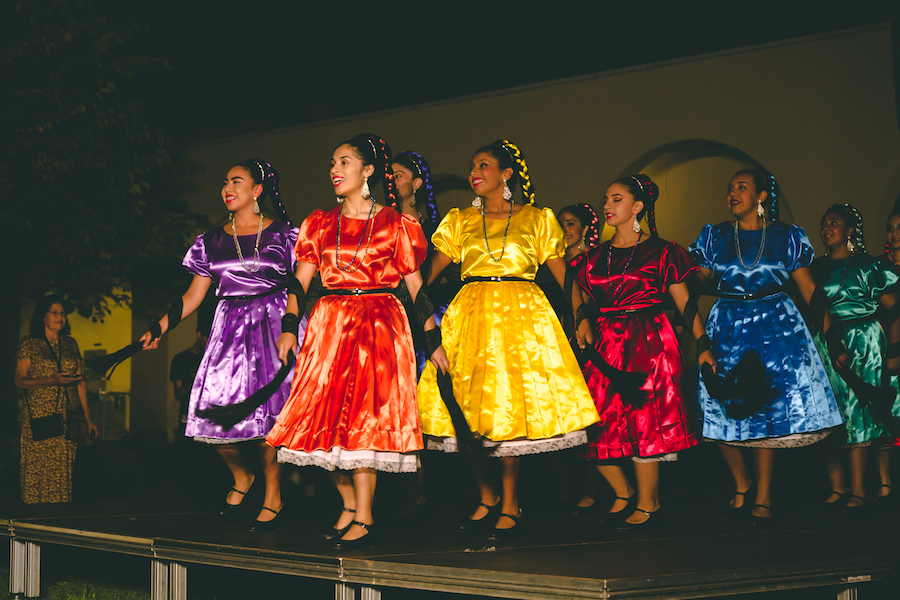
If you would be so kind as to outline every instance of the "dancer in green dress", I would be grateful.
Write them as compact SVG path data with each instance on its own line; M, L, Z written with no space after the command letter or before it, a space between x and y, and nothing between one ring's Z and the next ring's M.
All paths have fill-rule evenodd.
M833 454L827 467L833 491L825 502L826 509L851 511L865 506L867 497L864 482L868 449L874 442L889 435L889 428L878 413L877 398L872 389L881 386L886 342L886 336L875 314L880 304L889 310L898 298L888 290L898 282L898 275L881 261L867 254L863 239L863 223L859 210L848 204L836 204L828 209L822 218L820 236L829 253L815 260L812 266L813 277L829 299L829 311L840 325L843 343L852 357L848 367L852 374L843 376L834 369L830 359L823 362L845 421L846 439L843 448L847 449L850 469L850 486L845 485L842 457L838 451ZM829 352L820 334L815 340L821 355L826 358ZM845 379L855 380L855 376L870 387L866 388L858 383L851 386Z

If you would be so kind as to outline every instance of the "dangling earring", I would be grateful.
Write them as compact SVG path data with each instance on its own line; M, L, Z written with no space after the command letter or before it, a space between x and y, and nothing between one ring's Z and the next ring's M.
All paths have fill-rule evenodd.
M632 227L633 232L638 233L642 230L639 223L637 217L635 217Z
M512 197L512 193L510 189L507 184L506 180L503 180L503 199L509 201Z
M765 213L765 210L761 202L759 203L758 204L757 211L757 215L760 217L764 217Z
M472 202L472 206L476 208L476 209L480 209L482 206L482 200L480 196L476 196L474 200Z
M364 199L368 199L371 195L371 194L367 181L367 177L365 177L363 186L361 190L361 194Z
M343 204L344 200L344 197L338 196L336 198L336 202L339 204Z
M855 247L851 240L848 237L847 244L847 251L851 253L851 254L855 251Z
M586 246L583 239L579 242L579 243L577 247L580 250L586 250Z
M409 205L411 208L415 208L416 204L415 192L413 192L412 197L409 203Z
M256 216L260 214L260 208L256 198L254 196L253 212Z

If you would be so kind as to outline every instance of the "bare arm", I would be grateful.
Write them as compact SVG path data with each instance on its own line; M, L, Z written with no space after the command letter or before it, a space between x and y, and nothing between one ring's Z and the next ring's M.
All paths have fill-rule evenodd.
M31 366L31 359L19 359L16 363L14 382L18 389L33 390L46 387L59 386L69 386L78 384L81 381L80 376L74 377L59 373L49 377L36 378L27 376Z
M203 301L210 287L212 282L210 278L198 275L195 275L187 291L182 297L183 308L182 311L182 320L193 313L200 305ZM150 330L141 337L139 341L143 342L143 350L154 349L158 348L159 338L153 340ZM163 334L167 332L169 327L168 315L164 315L159 321L160 327Z
M98 433L97 426L91 421L86 383L82 377L77 386L77 391L80 404L82 407L88 427L89 437L96 437ZM77 356L77 372L80 378L83 372L83 363L81 357Z
M427 284L430 285L436 281L442 272L452 261L448 256L439 251L435 250L430 260L430 266Z

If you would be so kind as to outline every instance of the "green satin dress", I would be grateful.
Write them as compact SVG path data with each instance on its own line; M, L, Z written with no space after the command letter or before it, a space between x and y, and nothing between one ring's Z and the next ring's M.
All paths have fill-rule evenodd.
M833 260L827 257L816 258L811 267L817 284L831 301L829 313L840 320L844 344L852 357L850 368L868 384L880 387L886 338L881 325L875 316L880 296L897 283L900 277L876 259L866 254L861 254L845 260ZM848 445L864 444L890 435L888 427L879 420L873 408L862 402L834 369L823 338L819 333L815 340L845 421Z

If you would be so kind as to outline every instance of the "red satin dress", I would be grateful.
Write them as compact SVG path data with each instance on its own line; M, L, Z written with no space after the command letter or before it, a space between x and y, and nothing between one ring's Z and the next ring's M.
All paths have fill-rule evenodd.
M366 219L341 218L341 255L343 267L348 267L359 244L362 265L353 274L340 270L336 262L336 238L340 205L329 211L316 210L302 223L295 252L298 261L312 263L318 268L326 294L318 300L311 312L304 342L300 350L290 397L265 441L278 449L278 461L302 465L315 465L329 470L367 468L393 472L415 472L423 442L416 398L416 365L411 332L406 312L397 297L389 292L363 295L327 295L329 289L356 289L367 290L397 287L404 276L417 271L429 248L420 224L413 218L386 207L372 217L372 238L367 243Z
M672 242L651 237L636 246L629 265L632 248L612 248L611 258L609 241L588 253L578 266L576 281L599 308L600 316L594 325L596 349L612 366L624 370L649 373L643 389L651 394L649 402L637 409L625 404L617 393L609 387L609 380L589 361L584 372L601 420L589 429L585 456L592 460L607 460L628 457L657 458L698 444L685 410L682 358L677 337L668 319L660 307L669 285L682 282L697 266L686 250Z

